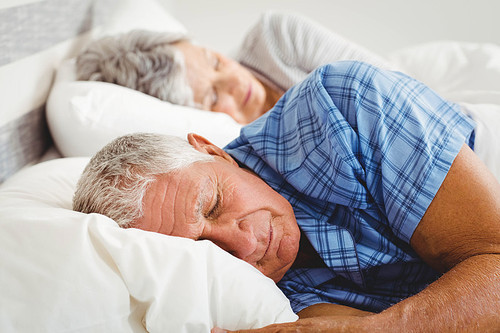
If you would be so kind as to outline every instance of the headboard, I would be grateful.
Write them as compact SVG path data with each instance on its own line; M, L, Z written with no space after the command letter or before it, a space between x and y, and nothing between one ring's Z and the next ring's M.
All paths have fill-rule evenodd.
M49 0L36 2L14 7L0 8L0 44L2 49L0 53L0 90L2 94L2 108L0 122L0 182L25 165L37 161L52 143L45 116L45 103L53 80L55 69L62 59L72 56L81 46L84 40L83 35L97 25L102 23L113 4L111 0Z
M45 113L45 106L55 75L56 70L63 60L73 57L93 38L106 34L116 33L136 28L153 29L164 29L166 24L179 25L177 21L168 15L155 0L23 0L21 5L12 5L12 1L0 2L0 82L1 100L0 123L0 183L25 165L37 162L52 144L52 140L47 125Z

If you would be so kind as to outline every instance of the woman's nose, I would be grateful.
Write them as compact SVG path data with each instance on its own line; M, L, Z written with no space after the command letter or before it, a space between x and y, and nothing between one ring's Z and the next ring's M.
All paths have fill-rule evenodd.
M234 97L242 92L242 84L241 79L236 72L227 70L221 73L218 82L218 90L223 91L229 95Z

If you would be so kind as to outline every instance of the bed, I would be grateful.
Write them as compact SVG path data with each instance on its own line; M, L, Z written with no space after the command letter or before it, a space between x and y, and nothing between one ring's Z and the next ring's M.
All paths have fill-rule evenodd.
M121 229L109 218L96 214L87 215L71 211L71 200L79 176L91 155L113 138L130 132L151 131L184 137L189 132L198 132L222 147L237 136L241 127L228 116L169 104L135 91L105 83L76 81L74 75L74 57L91 39L136 28L187 33L186 28L153 0L126 0L118 2L109 0L46 0L0 9L0 45L4 50L0 54L0 90L2 94L2 108L0 122L0 237L0 332L208 332L215 326L231 329L257 328L270 324L297 320L288 301L274 283L248 264L234 258L208 241L197 242L133 229ZM421 45L394 52L386 58L395 67L421 80L450 100L461 103L472 114L482 120L479 125L482 129L476 140L499 148L500 142L494 141L500 105L500 46L493 44L478 44L447 41ZM488 166L500 176L498 168L493 160Z

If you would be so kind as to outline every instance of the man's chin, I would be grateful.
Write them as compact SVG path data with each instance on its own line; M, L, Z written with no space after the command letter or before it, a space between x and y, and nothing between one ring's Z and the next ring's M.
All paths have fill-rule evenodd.
M288 270L289 270L293 263L293 261L289 264L288 264L281 268L276 270L271 273L267 273L262 270L260 270L261 272L276 283L278 283L283 277Z
M267 267L265 265L258 268L263 274L270 278L276 283L280 281L288 270L291 268L298 254L301 234L298 225L295 220L293 214L293 227L289 227L285 235L281 240L274 259L275 266L268 270L264 269Z

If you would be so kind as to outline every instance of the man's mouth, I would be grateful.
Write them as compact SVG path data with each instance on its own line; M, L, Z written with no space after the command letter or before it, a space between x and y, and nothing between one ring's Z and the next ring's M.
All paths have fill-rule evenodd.
M269 229L269 234L267 247L261 259L261 260L265 257L269 250L271 246L273 234L273 231L272 224L270 224Z

